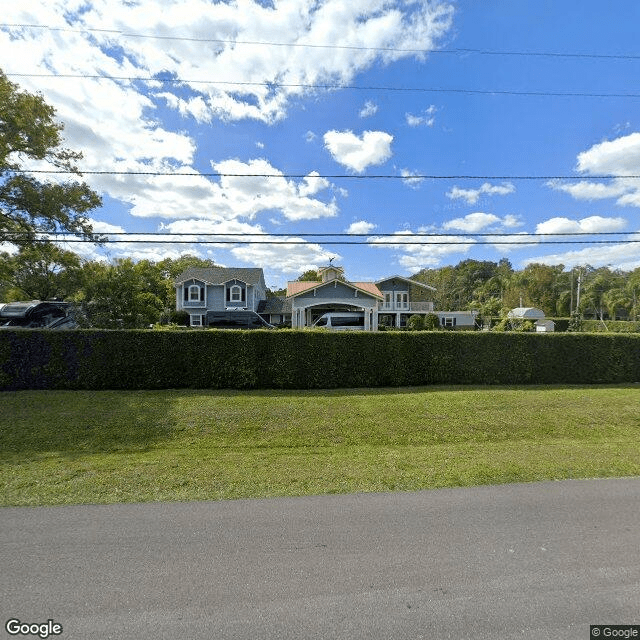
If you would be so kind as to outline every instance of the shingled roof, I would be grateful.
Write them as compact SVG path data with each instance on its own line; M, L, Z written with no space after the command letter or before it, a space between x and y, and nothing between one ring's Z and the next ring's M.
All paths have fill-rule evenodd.
M205 268L189 267L175 280L174 284L178 285L192 279L198 280L209 284L220 285L231 280L239 280L250 285L255 285L260 283L263 276L263 270L260 268L241 268L213 267Z
M291 300L281 296L271 297L259 302L259 305L257 311L260 314L288 314L292 313L292 305Z

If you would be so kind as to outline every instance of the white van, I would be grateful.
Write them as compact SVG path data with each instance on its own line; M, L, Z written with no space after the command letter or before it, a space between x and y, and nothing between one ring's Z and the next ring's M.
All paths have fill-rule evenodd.
M364 317L364 312L330 312L322 315L312 326L319 328L324 328L341 331L358 330L365 330Z

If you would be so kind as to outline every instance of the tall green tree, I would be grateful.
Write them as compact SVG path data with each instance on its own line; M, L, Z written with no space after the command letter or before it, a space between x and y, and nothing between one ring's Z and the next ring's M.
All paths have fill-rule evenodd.
M307 270L297 278L297 281L301 281L310 282L320 281L320 276L316 270Z
M73 252L64 250L52 244L42 244L38 243L30 247L21 247L17 254L0 256L2 280L6 288L5 296L6 301L23 300L48 300L56 298L63 299L75 294L80 285L80 258Z
M24 162L45 161L54 168L80 176L75 163L83 157L81 153L62 147L62 124L55 121L55 109L47 104L42 96L20 91L17 85L9 81L0 69L0 242L8 241L20 246L29 246L43 234L58 232L71 232L78 233L87 238L95 239L86 214L91 210L101 205L101 198L85 184L77 180L42 182L32 175L21 172Z
M190 254L186 254L176 258L167 258L157 263L157 267L161 270L163 276L172 281L179 276L190 267L205 268L215 267L216 265L214 261L210 259L204 259Z
M80 309L78 316L82 324L93 327L113 329L120 328L126 329L145 328L159 321L165 308L164 297L166 289L165 281L160 271L155 264L145 260L136 263L130 259L121 259L112 264L104 264L97 262L88 262L83 267L83 286L75 299Z
M584 271L582 286L582 293L580 303L580 310L586 314L594 314L599 320L604 321L604 314L608 314L612 305L627 306L622 304L619 295L613 296L607 296L608 292L615 289L623 289L626 283L624 274L606 267L594 268L587 266Z

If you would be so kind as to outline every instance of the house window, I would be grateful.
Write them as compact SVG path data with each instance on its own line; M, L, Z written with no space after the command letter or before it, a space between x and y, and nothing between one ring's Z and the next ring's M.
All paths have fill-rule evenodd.
M455 327L456 325L456 318L454 317L442 317L441 321L441 325L445 327Z
M202 317L203 319L202 315L196 314L198 315L190 315L190 325L194 327L199 327L203 326Z
M227 302L245 302L245 289L238 285L233 285L227 289Z
M408 309L408 293L404 292L396 292L396 302L397 308L402 309Z
M393 308L392 307L392 294L389 292L385 292L384 295L384 308L389 309Z
M188 300L191 302L204 301L204 289L197 285L190 285L188 291Z

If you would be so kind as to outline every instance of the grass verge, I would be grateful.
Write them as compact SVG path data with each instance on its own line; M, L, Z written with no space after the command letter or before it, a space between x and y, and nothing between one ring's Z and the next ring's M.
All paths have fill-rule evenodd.
M183 390L129 392L41 391L7 392L0 394L0 504L6 506L220 499L419 489L555 479L640 475L640 387L632 385L576 387L440 387L366 390L221 392Z

